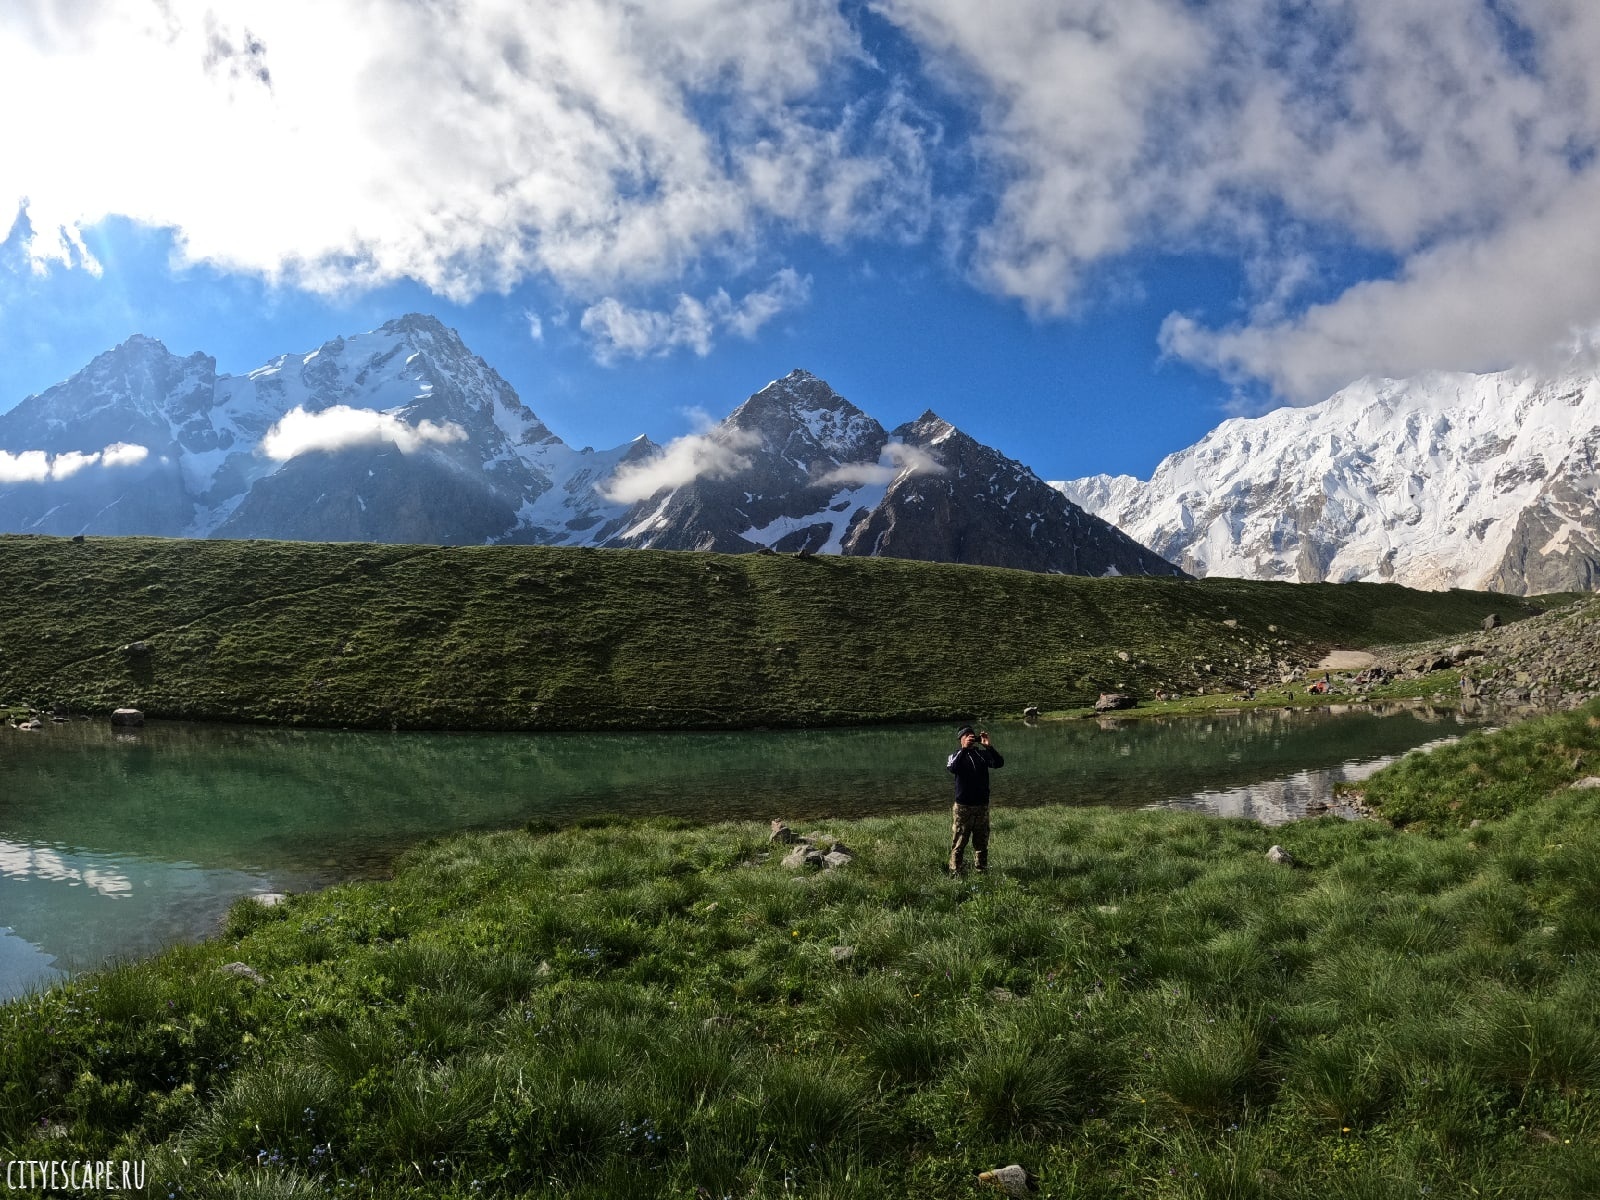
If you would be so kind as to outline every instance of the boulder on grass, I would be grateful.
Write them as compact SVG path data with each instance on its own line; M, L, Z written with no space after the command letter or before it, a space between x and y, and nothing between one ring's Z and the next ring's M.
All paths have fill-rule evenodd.
M1094 707L1094 711L1101 712L1133 708L1135 704L1134 697L1128 693L1100 693Z

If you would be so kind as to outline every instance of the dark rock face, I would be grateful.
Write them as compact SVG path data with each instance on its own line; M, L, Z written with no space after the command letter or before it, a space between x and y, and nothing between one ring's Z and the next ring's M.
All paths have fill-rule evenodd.
M359 448L338 453L312 453L297 457L253 486L237 509L212 535L221 538L269 538L314 541L394 542L432 544L481 544L507 531L516 521L516 500L502 495L470 466L441 454L421 456L415 461L392 446Z
M1548 477L1534 502L1519 514L1509 544L1487 585L1492 590L1528 595L1559 591L1600 591L1600 429L1594 429L1575 444L1571 452Z
M816 377L798 369L751 396L707 436L731 461L745 464L722 478L708 475L638 503L621 521L623 532L608 544L617 546L750 552L765 544L781 552L823 549L832 539L839 514L831 511L842 486L828 481L829 475L849 464L876 463L887 437L881 425Z
M893 438L923 451L940 469L903 474L892 482L881 503L852 529L843 547L843 553L957 562L1079 575L1128 574L1182 576L1176 567L1104 522L1084 512L1024 466L971 438L931 412L893 431Z

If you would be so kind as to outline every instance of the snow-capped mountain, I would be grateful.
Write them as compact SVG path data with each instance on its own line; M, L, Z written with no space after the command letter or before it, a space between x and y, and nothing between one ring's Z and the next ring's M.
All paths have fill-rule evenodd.
M302 354L284 355L243 376L219 375L210 356L177 357L153 339L135 336L64 382L0 414L0 531L441 543L500 542L625 547L874 554L1087 574L1179 572L1165 561L1071 504L1025 467L981 445L931 414L891 432L807 372L797 371L755 393L717 427L662 449L643 437L607 451L570 448L523 405L512 388L435 318L413 314Z
M931 412L890 432L811 373L796 370L753 395L706 437L709 442L745 465L720 477L703 477L660 494L631 514L613 544L734 551L772 550L884 556L999 566L1072 574L1179 574L1171 564L1069 502L1026 467L977 442Z
M542 527L540 500L553 491L561 497L560 520L589 526L619 519L628 506L608 503L583 481L610 474L625 459L654 449L643 441L610 452L574 451L548 430L494 371L433 317L410 315L358 336L335 339L306 354L284 355L243 376L217 375L214 358L198 353L180 360L155 340L136 335L63 383L26 399L0 420L0 525L9 531L433 542L554 541L559 533Z
M1301 581L1391 580L1411 587L1492 589L1521 594L1600 587L1600 381L1591 370L1572 369L1554 377L1523 369L1487 375L1432 373L1405 380L1361 380L1317 405L1224 422L1198 443L1163 460L1149 480L1103 475L1054 484L1064 495L1195 574Z

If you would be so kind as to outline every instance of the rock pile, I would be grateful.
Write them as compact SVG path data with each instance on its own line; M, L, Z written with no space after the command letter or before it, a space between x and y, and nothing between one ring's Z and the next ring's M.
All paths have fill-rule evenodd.
M843 843L817 831L803 836L796 835L783 821L774 819L771 824L770 843L777 845L788 845L793 847L781 862L783 866L792 870L815 869L834 870L849 864L856 854Z
M1408 647L1400 666L1416 672L1456 667L1462 668L1461 696L1500 706L1532 705L1542 708L1570 708L1600 696L1600 596L1591 596L1523 621L1487 627L1468 637Z

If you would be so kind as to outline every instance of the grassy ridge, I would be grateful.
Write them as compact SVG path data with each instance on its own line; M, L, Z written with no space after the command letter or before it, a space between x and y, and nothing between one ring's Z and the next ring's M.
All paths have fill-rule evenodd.
M1519 598L1465 592L1423 593L1388 585L1293 585L1227 580L1089 579L906 561L512 547L434 547L130 539L67 540L0 536L0 702L65 705L95 711L129 703L161 717L427 728L622 728L855 722L1081 706L1102 690L1179 691L1236 686L1328 649L1405 641L1471 630L1491 610L1510 620L1529 611Z
M1475 732L1456 743L1425 755L1410 755L1361 785L1359 790L1369 807L1395 824L1432 828L1464 826L1473 821L1498 818L1535 804L1579 780L1600 775L1600 702L1593 702L1578 709L1528 720L1501 731Z
M996 872L965 882L937 870L948 824L936 815L830 826L861 856L844 870L797 878L768 860L762 829L651 824L459 837L418 852L392 882L343 886L267 911L241 900L219 940L97 975L0 1009L0 1143L13 1158L147 1157L155 1194L618 1197L967 1197L976 1171L1018 1160L1040 1174L1048 1197L1279 1200L1408 1196L1586 1198L1600 1193L1600 792L1569 792L1488 827L1430 838L1330 818L1275 830L1181 814L1042 810L996 813ZM1300 859L1294 870L1264 860L1273 840ZM235 960L261 973L260 983L220 969Z

